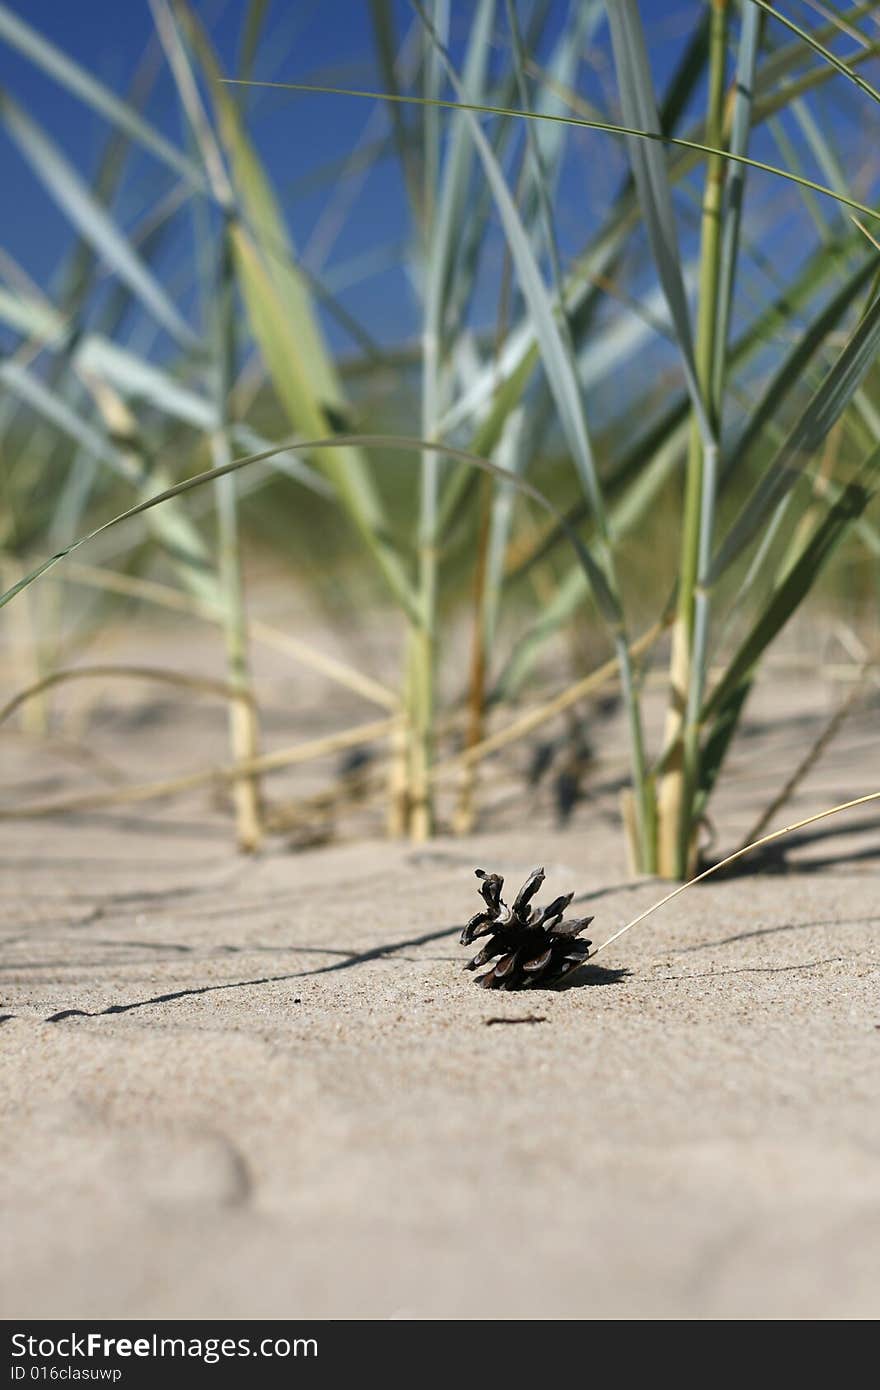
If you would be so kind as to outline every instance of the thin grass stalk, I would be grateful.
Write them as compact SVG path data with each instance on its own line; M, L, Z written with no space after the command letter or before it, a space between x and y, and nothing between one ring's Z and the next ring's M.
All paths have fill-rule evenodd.
M243 589L237 502L237 478L232 472L215 480L218 550L228 677L230 685L241 694L229 702L229 730L231 755L236 763L253 764L259 754L259 725L250 680L247 627ZM235 353L234 319L235 307L233 258L227 227L224 221L218 274L216 316L217 346L217 407L218 425L211 438L211 449L215 467L226 465L232 459L228 412ZM262 819L258 773L252 770L232 783L238 845L244 852L254 852L262 840Z
M481 485L478 504L480 520L473 592L473 619L465 751L479 745L484 738L490 656L497 627L504 577L504 563L513 509L513 491L503 484L493 488L487 480ZM548 201L539 149L527 124L528 137L516 186L528 204L531 178L531 202L536 202L554 256L556 248L548 213ZM505 419L494 453L499 463L517 473L522 472L538 435L533 427L528 442L524 438L524 406L516 404ZM509 335L514 266L509 245L505 245L499 290L493 351L496 372L505 339ZM475 823L479 764L473 760L463 763L454 828L458 834L469 834ZM515 44L515 65L514 78L521 101L525 101L523 44L514 12L508 4L508 21ZM557 284L563 280L555 265ZM539 413L544 420L550 412L546 409ZM491 193L486 191L484 198L491 204ZM540 235L536 227L536 242L540 246ZM552 130L554 137L565 133Z
M307 440L293 438L257 453L235 459L219 468L213 468L187 478L136 504L99 525L43 560L0 596L0 609L65 558L114 528L157 507L161 504L190 492L217 478L267 460L279 454L295 450L345 449L351 446L362 448L380 448L407 453L433 449L451 458L493 475L529 497L546 511L562 529L591 580L595 583L596 568L595 563L577 533L547 496L526 480L488 460L446 444L438 444L409 436L344 434Z
M616 566L608 528L603 491L598 475L568 334L560 328L527 235L509 191L505 177L472 109L467 122L502 221L520 282L520 288L534 322L545 367L563 428L582 484L589 499L596 523L598 563L584 547L577 543L621 664L621 683L629 721L631 758L641 849L645 862L653 864L653 792L648 776L639 695L631 663ZM419 0L411 0L437 48L462 111L469 110L465 90L448 53Z
M500 482L493 490L484 490L483 499L485 508L479 541L474 596L474 623L471 668L470 713L465 748L477 746L483 740L488 696L489 653L493 650L505 573L504 565L515 495L513 488ZM526 431L524 406L517 406L508 417L496 453L499 464L514 473L520 474L526 465L532 434ZM477 777L476 763L465 763L462 772L457 830L466 834L473 824Z
M738 163L812 190L871 219L880 221L880 211L813 180L794 174L788 170L752 157L734 155L706 143L631 126L576 116L563 116L458 100L435 99L429 103L426 98L371 90L299 83L259 81L244 83L226 77L224 85L242 85L346 96L363 99L392 101L420 105L428 104L446 109L542 121L558 121L578 128L602 131L621 138L632 138L661 144L691 152L691 157L680 161L677 172L681 178L703 158L721 155L728 161ZM788 101L827 80L828 73L818 71L806 74L779 94L766 98L760 108L763 120ZM857 57L862 62L876 56L880 48L880 42ZM576 104L576 94L560 92L571 106Z
M489 547L491 526L492 485L488 477L483 483L480 505L480 526L477 547L477 561L474 579L473 618L465 747L469 749L477 745L483 737L484 725L487 665L487 608L489 596L487 591ZM464 764L453 826L456 833L462 835L470 833L474 827L476 812L477 763L471 761Z
M379 68L386 88L390 91L398 90L397 56L399 47L395 27L393 7L389 0L369 0ZM425 212L422 200L423 189L419 179L411 140L398 105L392 104L388 109L392 135L411 210L419 227L424 228Z
M697 384L713 438L708 438L694 410L689 445L679 580L678 615L673 635L670 675L670 704L667 717L666 744L674 747L658 792L658 867L664 877L687 877L694 850L692 805L699 754L699 714L703 696L710 607L707 581L712 554L718 467L717 431L720 412L716 358L723 247L721 217L726 163L721 152L708 158L702 210L698 314L695 354ZM706 141L720 152L724 138L727 0L713 0L709 42L709 87Z
M606 949L623 935L686 890L739 860L754 850L794 832L834 815L875 801L880 800L880 790L854 799L788 825L742 847L674 889L625 924L604 941L591 953L590 960Z
M473 154L463 121L453 124L440 177L440 133L436 107L425 107L424 152L426 222L424 227L425 297L422 387L422 437L431 441L438 437L449 358L449 304L466 204L465 200ZM410 834L415 841L427 840L434 828L430 770L433 757L438 573L440 457L432 451L422 455L419 563L420 624L411 637L410 692L413 700L410 805ZM482 92L495 0L480 0L472 24L465 67L464 88L478 96ZM425 57L426 94L434 99L443 88L443 46L428 42ZM444 44L449 23L449 0L434 0L431 33Z
M176 82L181 103L217 203L223 210L215 276L211 272L210 234L204 205L194 204L196 252L202 288L213 329L214 346L215 426L209 437L213 465L221 468L232 461L230 406L235 373L235 267L230 228L233 196L222 155L202 103L186 50L167 0L150 0L151 11ZM219 590L229 683L234 693L228 705L230 751L235 762L248 764L259 754L258 718L251 687L240 549L236 476L229 472L215 481ZM234 780L232 789L237 841L242 852L255 852L263 835L259 782L255 772Z
M633 180L649 246L667 308L690 399L694 433L701 446L714 446L715 436L697 371L677 226L665 153L650 142L628 141ZM636 0L621 0L608 7L611 42L624 117L632 127L662 134L655 100L647 45ZM655 868L658 844L655 836L645 849L644 815L640 845L635 845L635 858L640 869L649 870ZM655 816L657 808L653 785L643 781L644 794ZM684 701L682 696L675 708L676 717L682 718ZM631 807L624 805L628 828L632 824Z
M408 801L408 828L414 842L424 842L433 831L433 806L430 786L433 734L437 601L437 543L439 460L434 451L423 451L421 458L418 575L419 624L411 626L408 647L407 689L409 700L410 755ZM445 252L440 229L435 225L440 145L439 112L434 105L423 109L423 205L427 212L423 229L423 261L425 269L425 298L422 343L421 437L433 440L438 430L442 323L445 283ZM433 101L441 89L442 73L438 57L430 43L425 46L425 96ZM433 17L444 33L448 22L447 0L434 0Z
M724 384L728 367L730 331L736 279L747 166L734 163L727 168L721 234L722 238L719 300L716 333L714 395L719 404L719 415L723 412ZM743 0L730 127L729 150L734 153L748 153L762 22L761 13L751 0Z
M474 581L473 617L465 749L471 749L480 743L484 735L488 655L494 634L503 578L503 549L511 509L510 490L494 489L488 477L481 485L479 507L480 520ZM557 292L562 283L540 152L531 126L526 123L527 150L541 218L552 261ZM463 764L454 825L456 833L463 835L471 832L475 823L478 762L470 760ZM510 247L505 246L495 343L496 360L508 326L513 268ZM513 4L507 0L507 18L514 44L516 84L521 104L527 105L522 41ZM521 427L521 409L517 408L508 418L507 424L517 436ZM499 451L509 442L506 430L499 443Z

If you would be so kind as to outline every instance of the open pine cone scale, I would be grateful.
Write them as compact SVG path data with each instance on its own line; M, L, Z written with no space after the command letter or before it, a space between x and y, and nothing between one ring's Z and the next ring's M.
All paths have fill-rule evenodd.
M580 933L593 921L592 917L564 919L564 914L573 897L573 893L558 897L543 909L531 907L531 902L543 883L545 875L542 867L531 872L510 908L502 901L503 877L479 869L475 871L486 908L470 919L461 934L461 944L466 945L486 936L490 939L464 968L475 971L490 961L496 961L487 972L477 977L476 983L484 988L517 989L558 982L588 959L591 941L579 939Z

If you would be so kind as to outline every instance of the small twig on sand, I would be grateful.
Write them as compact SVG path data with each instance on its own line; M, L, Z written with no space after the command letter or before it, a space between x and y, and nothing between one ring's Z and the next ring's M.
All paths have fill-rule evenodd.
M484 1020L485 1026L490 1026L498 1024L535 1024L542 1023L547 1021L547 1017L542 1015L528 1015L516 1017L505 1017L495 1016Z

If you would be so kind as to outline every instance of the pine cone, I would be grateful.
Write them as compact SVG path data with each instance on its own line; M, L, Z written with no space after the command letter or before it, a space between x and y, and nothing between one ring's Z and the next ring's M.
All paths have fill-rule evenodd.
M479 869L475 871L486 907L468 922L461 935L461 944L466 945L485 935L490 940L464 968L474 970L496 957L501 957L487 973L477 977L476 983L484 988L517 989L559 981L587 959L591 941L575 939L593 921L592 917L563 921L563 913L573 898L573 893L558 897L545 909L530 908L531 901L546 878L542 867L531 872L510 909L501 899L503 877Z

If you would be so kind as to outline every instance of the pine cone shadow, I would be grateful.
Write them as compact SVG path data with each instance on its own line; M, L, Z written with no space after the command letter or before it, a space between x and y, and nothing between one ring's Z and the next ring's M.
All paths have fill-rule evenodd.
M539 984L530 986L529 994L541 990L557 993L587 987L614 985L621 983L633 973L627 968L608 968L587 963L579 967L557 984L550 983L543 986Z

